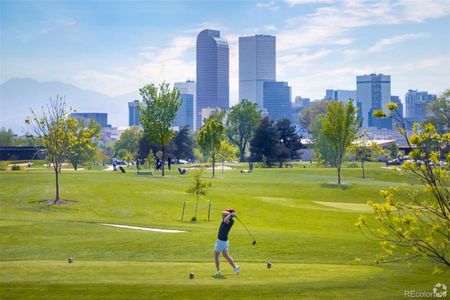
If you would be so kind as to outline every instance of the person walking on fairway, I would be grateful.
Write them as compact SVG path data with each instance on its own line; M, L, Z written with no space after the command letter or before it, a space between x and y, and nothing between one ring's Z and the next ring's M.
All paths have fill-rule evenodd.
M219 257L220 253L222 254L233 268L234 271L238 276L240 271L240 267L234 264L233 258L229 255L228 250L229 243L228 240L228 235L230 230L234 223L233 217L235 217L236 213L234 209L229 208L222 212L222 221L219 228L217 241L216 241L214 253L216 269L216 276L221 276Z

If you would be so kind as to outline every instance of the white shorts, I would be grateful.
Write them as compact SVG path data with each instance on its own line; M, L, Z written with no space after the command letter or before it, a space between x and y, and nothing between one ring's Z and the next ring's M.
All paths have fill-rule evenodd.
M222 252L223 250L227 250L229 245L229 242L227 241L223 241L219 239L217 239L215 246L215 250L213 251L218 252Z

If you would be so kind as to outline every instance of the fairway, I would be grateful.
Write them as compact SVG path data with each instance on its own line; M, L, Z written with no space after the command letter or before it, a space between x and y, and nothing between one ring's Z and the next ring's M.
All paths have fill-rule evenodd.
M404 291L431 291L438 282L448 284L448 270L432 275L434 264L424 259L407 262L376 264L376 255L382 253L378 243L366 239L354 224L360 214L371 216L366 201L381 201L378 191L393 186L414 188L416 183L407 175L384 169L381 164L372 163L366 171L369 178L362 180L360 168L343 169L343 186L335 185L335 169L296 164L293 169L255 169L254 174L241 174L240 169L247 166L237 164L222 174L219 169L216 178L211 179L209 170L203 175L213 183L210 193L199 202L198 222L190 222L195 213L195 199L185 192L192 179L189 175L179 175L176 169L169 172L166 178L155 176L136 176L130 168L126 174L100 170L68 172L61 175L61 197L69 202L65 205L49 206L41 202L54 196L54 177L50 169L35 167L28 170L0 172L1 198L0 299L212 299L227 296L241 299L362 299L404 299ZM237 221L230 233L230 254L242 268L239 277L221 257L222 278L214 278L213 250L222 209L232 206L258 241L255 246L242 225ZM182 207L186 201L184 221L181 221ZM210 221L207 221L210 200L211 204ZM195 279L189 279L189 272L195 273ZM153 229L185 232L160 232ZM272 262L272 268L267 268L267 262ZM73 263L68 263L68 258L73 258Z

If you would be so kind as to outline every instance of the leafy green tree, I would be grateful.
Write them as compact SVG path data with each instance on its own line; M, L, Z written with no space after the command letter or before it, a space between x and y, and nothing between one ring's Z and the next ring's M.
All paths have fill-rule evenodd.
M222 174L224 171L224 161L229 161L235 159L238 152L238 148L224 140L222 140L221 143L219 150L217 154L217 159L221 160L222 162Z
M184 126L177 132L172 140L174 147L173 153L176 158L181 159L194 159L194 154L193 152L195 144L195 141L189 129L189 126Z
M186 192L196 197L196 203L195 220L197 220L198 215L198 211L199 197L201 196L205 196L210 188L211 188L212 184L210 181L204 180L201 178L204 171L203 167L200 168L200 169L194 172L193 173L192 180L193 178L192 184L187 188Z
M138 107L141 113L140 121L144 129L144 134L148 137L150 142L158 145L162 154L162 175L164 177L166 148L174 134L172 129L171 129L178 110L181 104L179 89L169 87L168 83L163 83L158 87L152 84L147 85L140 89L140 93L143 98L143 106Z
M95 144L94 138L98 136L101 129L100 125L92 119L89 123L84 119L78 119L76 125L72 134L72 138L69 146L70 150L68 154L68 159L76 171L78 169L78 165L83 163L94 157L96 149Z
M142 130L136 126L132 126L124 131L120 136L119 140L114 145L117 157L121 155L123 159L126 159L124 153L127 153L131 154L131 161L135 160L138 157L139 143L143 135Z
M437 131L441 134L443 134L450 131L450 89L448 89L434 101L429 104L427 110L433 114L426 121L426 123L430 123L434 125Z
M146 160L147 168L150 170L154 170L156 165L156 161L155 156L151 150L148 154L147 158L146 156Z
M314 153L315 159L318 163L323 164L329 165L336 168L336 162L335 160L336 154L333 148L331 148L330 144L326 137L322 134L323 118L325 118L325 115L321 115L312 123L310 127L312 140L314 147Z
M380 256L378 260L385 261L394 256L399 248L406 249L408 255L403 258L411 258L419 256L424 256L450 267L450 184L447 166L440 162L440 148L445 144L450 144L450 132L440 135L431 123L422 125L414 124L414 133L409 138L407 142L415 148L410 152L410 156L414 161L407 161L400 167L406 172L412 175L422 183L423 190L409 189L406 194L399 195L398 187L387 190L381 190L380 193L385 203L369 202L374 211L375 218L379 223L379 228L373 228L364 216L360 216L356 224L369 238L378 240L385 254ZM445 157L448 165L450 162L450 154Z
M391 144L389 148L389 155L391 159L395 159L399 157L398 156L399 153L397 144L395 142Z
M325 114L327 110L327 103L329 103L325 100L321 100L319 101L313 101L310 106L307 107L300 111L299 116L299 121L302 126L310 133L311 133L312 127L311 127L315 122L319 116Z
M408 189L400 191L397 187L379 191L385 203L370 202L375 214L375 220L379 222L379 227L375 228L367 222L366 217L360 216L356 224L366 236L379 241L384 253L378 260L385 261L394 256L398 249L404 249L408 252L402 257L406 259L423 256L450 267L450 178L446 164L450 165L450 153L445 151L450 143L450 132L439 134L434 125L430 123L413 124L413 135L408 135L407 124L399 112L396 103L389 103L387 106L388 114L380 110L374 112L375 117L391 117L396 121L398 131L403 135L411 151L409 155L412 160L404 163L401 167L404 172L410 174L422 184L423 189Z
M257 109L257 105L245 99L243 99L237 104L232 107L230 112L228 115L226 124L227 128L227 135L230 142L235 145L239 148L240 162L245 162L245 153L253 131L260 121L261 119L261 112Z
M281 119L276 122L275 125L279 134L280 139L282 144L283 144L287 151L288 157L289 160L294 159L298 159L300 156L299 150L302 148L301 137L297 134L295 126L291 123L289 119Z
M3 126L0 130L0 146L2 147L9 146L13 146L15 141L14 136L14 134L11 129L6 130Z
M46 109L42 108L42 113L38 114L33 110L31 110L31 116L26 119L26 123L34 134L42 138L42 141L47 152L47 160L53 167L55 175L55 179L56 195L53 204L61 203L59 187L59 176L62 164L67 158L70 152L71 147L69 146L73 143L74 137L74 132L76 132L77 122L75 119L70 116L71 109L67 107L63 97L57 96L55 101L50 100L50 104L47 105Z
M264 117L254 131L253 136L250 142L251 161L258 162L264 162L270 167L279 159L280 147L280 139L278 131L273 121L268 118L269 117Z
M211 156L212 161L213 177L215 177L215 168L216 156L220 149L221 143L224 138L225 128L221 121L215 118L209 118L199 131L197 141L200 147Z
M361 125L356 115L357 110L352 101L349 101L347 105L340 101L332 101L327 104L327 111L326 115L322 120L323 124L321 130L321 134L327 141L333 154L335 155L334 160L337 170L338 179L337 183L341 185L341 167L343 158L348 148L357 137L359 129Z
M361 162L362 174L362 179L366 178L365 175L365 162L377 155L382 153L382 151L374 141L370 142L367 138L367 137L363 135L363 136L352 144L349 148L355 157L357 161Z

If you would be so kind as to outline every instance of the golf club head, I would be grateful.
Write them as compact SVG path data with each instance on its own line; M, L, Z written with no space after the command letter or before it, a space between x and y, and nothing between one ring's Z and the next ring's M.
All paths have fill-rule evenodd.
M256 244L256 240L253 240L252 245L255 245Z

